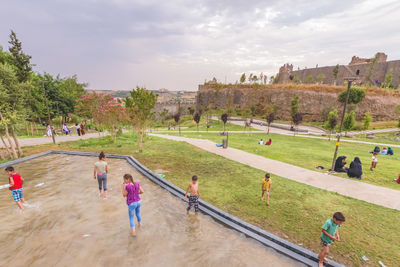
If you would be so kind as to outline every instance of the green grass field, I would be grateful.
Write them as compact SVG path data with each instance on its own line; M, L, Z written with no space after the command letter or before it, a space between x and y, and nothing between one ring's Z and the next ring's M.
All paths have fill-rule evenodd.
M181 117L181 132L186 131L197 131L197 126L195 122L192 118L192 117L188 115ZM210 131L223 131L224 129L223 122L219 120L211 120L210 118L209 122L210 128L207 129ZM246 129L242 126L237 125L228 123L226 123L225 127L226 131L256 131L258 130L247 127ZM154 129L161 130L166 130L168 129L167 125L170 123L173 126L175 126L175 129L170 131L173 132L178 132L178 127L173 120L169 120L165 122L164 121L164 126L157 125L159 126ZM201 131L207 131L206 123L206 119L205 116L202 116L200 121L198 130Z
M330 140L316 139L297 136L290 136L275 134L268 135L259 133L240 134L238 133L229 133L229 146L248 152L284 162L308 169L317 171L316 166L324 166L323 173L331 167L336 140ZM394 152L394 156L379 155L377 168L373 172L369 171L372 154L367 152L373 150L375 145L341 142L339 149L338 156L345 154L348 158L347 166L349 166L352 159L357 155L363 164L363 174L361 182L364 182L376 185L390 188L400 190L400 186L392 180L397 177L400 172L400 148L393 148ZM185 133L181 135L185 137L208 139L217 142L221 142L222 137L214 133ZM261 138L265 140L271 137L272 141L272 146L262 146L257 144ZM341 173L337 176L347 178L346 174Z
M336 261L349 266L365 266L364 261L360 258L364 255L370 259L370 266L376 266L379 259L388 266L395 266L400 260L397 243L400 237L400 233L397 228L400 220L400 212L339 195L334 193L312 187L280 177L272 176L271 204L268 208L264 202L260 202L260 190L261 182L264 172L201 150L182 142L176 142L149 136L145 140L143 153L135 152L137 148L135 135L125 134L117 139L116 143L112 145L110 137L98 139L92 139L54 145L38 146L24 149L27 154L35 153L50 149L60 149L98 152L103 150L107 153L123 154L132 155L152 170L161 169L168 171L165 178L184 189L190 181L191 176L195 174L199 176L200 188L202 199L242 219L292 242L300 245L317 253L320 248L319 236L322 224L337 211L342 211L346 217L346 221L341 230L341 237L343 241L332 245L330 256ZM272 140L279 142L276 138Z

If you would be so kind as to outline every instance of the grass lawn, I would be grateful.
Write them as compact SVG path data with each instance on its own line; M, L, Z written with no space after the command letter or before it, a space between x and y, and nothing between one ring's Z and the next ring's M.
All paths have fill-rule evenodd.
M181 120L181 132L184 131L197 131L197 126L195 122L192 118L191 116L183 116ZM224 129L223 122L219 120L211 120L210 118L209 124L211 127L207 129L210 131L223 131ZM225 127L226 131L243 131L246 129L242 126L236 125L234 124L226 123ZM203 115L199 123L199 131L207 131L206 123L206 119ZM176 123L172 120L169 120L164 123L164 125L168 125L170 123L173 127ZM168 127L164 126L159 126L161 127L156 127L156 129L161 130L168 130ZM176 124L175 129L176 130L171 130L171 132L179 132L178 127ZM256 131L258 130L247 127L246 130L249 131Z
M398 249L400 212L346 197L273 175L272 177L271 204L268 208L260 199L260 182L265 172L250 167L201 150L182 142L176 142L150 136L146 138L143 153L136 152L137 147L135 137L127 133L117 139L116 143L112 145L110 137L84 140L56 145L50 145L38 146L24 149L26 154L31 154L50 149L60 149L98 152L103 150L107 153L111 153L132 155L149 168L167 170L166 178L184 190L190 181L191 176L195 174L199 176L201 196L204 200L216 206L221 209L277 235L318 253L320 246L319 236L322 224L336 211L342 211L346 217L346 221L341 230L341 237L343 241L332 245L330 254L334 260L349 266L365 266L365 262L360 258L365 254L370 260L371 266L377 266L379 259L388 266L396 266L400 259Z
M277 134L272 134L268 135L259 133L239 134L241 133L229 133L229 146L248 152L284 162L308 169L317 171L316 166L325 166L324 172L331 167L336 140L330 140L317 139L295 136L297 137ZM349 166L352 159L357 155L363 164L363 171L364 173L360 182L364 182L376 185L390 188L400 190L400 186L392 180L397 177L400 172L400 148L393 148L394 152L394 156L379 155L377 168L372 173L369 169L372 155L368 151L373 151L374 145L362 144L345 142L341 142L337 156L344 155L348 156L348 161L347 166ZM185 133L181 136L196 138L208 139L217 142L221 142L222 137L214 133ZM262 138L263 140L272 139L272 145L268 147L256 144ZM347 175L339 172L338 176L347 178Z
M352 138L349 140L358 140L368 142L380 143L387 144L391 144L400 145L400 141L396 141L397 136L398 137L400 138L400 135L397 135L398 131L393 131L395 132L377 133L375 133L375 139L370 139L366 138L366 134L362 134L356 135Z

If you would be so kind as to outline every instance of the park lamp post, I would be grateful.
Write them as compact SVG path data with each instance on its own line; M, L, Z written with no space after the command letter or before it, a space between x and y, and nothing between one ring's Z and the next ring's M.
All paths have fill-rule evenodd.
M342 115L339 130L339 134L338 132L337 137L336 146L332 163L331 171L334 171L335 163L337 157L338 149L340 144L340 140L341 136L343 123L347 105L349 98L351 85L353 81L357 79L356 77L347 77L349 78L344 78L345 81L346 79L348 83L347 90L346 99L345 101Z

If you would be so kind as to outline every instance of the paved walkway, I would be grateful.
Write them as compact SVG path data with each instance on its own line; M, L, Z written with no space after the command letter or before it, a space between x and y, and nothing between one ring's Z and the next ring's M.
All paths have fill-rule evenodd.
M392 189L377 186L357 181L326 174L306 169L246 152L233 148L229 148L225 149L216 147L215 143L209 140L188 138L176 136L172 136L156 134L151 135L176 141L184 141L190 144L207 151L258 169L272 173L279 176L319 188L338 193L342 195L350 197L392 209L400 210L400 191Z
M39 145L53 143L52 139L53 138L45 136L47 137L26 138L19 138L18 140L20 144L21 147ZM98 133L91 133L87 134L83 135L85 136L72 135L68 135L68 136L64 135L60 136L55 136L56 143L72 141L77 141L77 140L93 138L99 137L103 137L104 136L103 132L100 136ZM0 148L4 148L4 146L2 142L0 142ZM5 140L7 144L9 143Z

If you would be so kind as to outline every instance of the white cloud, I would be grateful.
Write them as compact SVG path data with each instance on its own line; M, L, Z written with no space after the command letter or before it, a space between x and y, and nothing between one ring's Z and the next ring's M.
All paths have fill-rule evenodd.
M66 75L78 74L80 80L90 83L91 87L102 89L130 89L136 85L145 85L150 89L162 88L196 90L197 84L216 76L221 81L235 82L243 72L275 74L283 63L293 63L295 67L308 67L349 63L352 54L370 58L378 51L386 52L390 59L400 59L398 30L400 5L397 1L385 0L312 1L276 0L269 1L253 0L246 1L232 0L213 1L209 0L194 1L174 0L169 1L91 0L54 1L50 0L28 1L5 0L0 11L0 44L7 47L9 29L15 29L26 51L33 56L33 63L37 63L37 70Z

